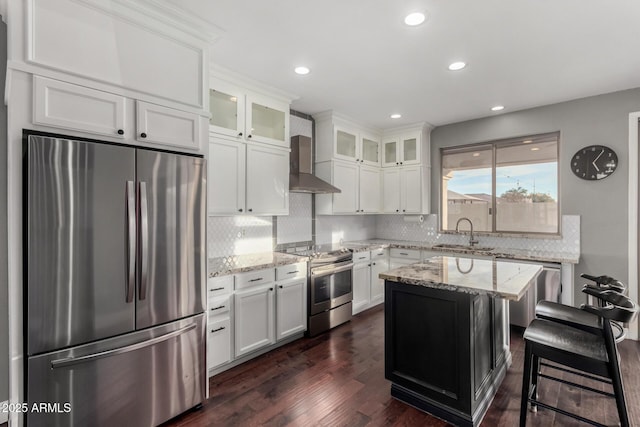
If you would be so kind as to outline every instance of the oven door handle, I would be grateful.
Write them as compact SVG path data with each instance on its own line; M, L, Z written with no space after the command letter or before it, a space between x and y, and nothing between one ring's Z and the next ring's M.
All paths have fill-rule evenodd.
M337 266L328 266L324 267L316 268L311 272L311 276L315 277L319 277L333 274L349 270L351 270L354 264L350 261L349 263Z

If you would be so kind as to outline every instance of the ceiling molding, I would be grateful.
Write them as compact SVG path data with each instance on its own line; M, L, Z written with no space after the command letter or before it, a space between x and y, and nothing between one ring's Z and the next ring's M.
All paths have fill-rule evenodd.
M138 0L134 1L126 0L74 0L107 13L136 23L149 28L149 17L153 19L178 30L210 45L224 33L222 29L194 14L176 6L165 0Z
M288 103L299 98L299 96L268 85L264 83L248 77L227 68L223 67L218 64L211 62L209 67L210 77L214 79L224 80L237 86L240 86L251 91L278 98Z

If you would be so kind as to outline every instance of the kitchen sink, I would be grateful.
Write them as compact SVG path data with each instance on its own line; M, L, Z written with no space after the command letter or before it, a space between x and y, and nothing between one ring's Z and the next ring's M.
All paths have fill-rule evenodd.
M438 244L431 247L434 249L448 250L455 251L463 251L484 252L490 252L495 249L491 247L475 246L456 244Z

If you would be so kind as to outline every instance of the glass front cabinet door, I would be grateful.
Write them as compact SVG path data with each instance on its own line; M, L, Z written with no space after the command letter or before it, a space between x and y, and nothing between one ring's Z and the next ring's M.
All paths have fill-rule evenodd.
M379 140L371 136L363 135L361 139L361 162L368 165L375 166L380 166L380 144Z
M402 165L417 164L420 162L420 142L419 135L408 135L402 137L401 142L401 147L402 153L401 159Z
M399 150L398 150L400 143L398 138L390 138L388 139L384 139L382 144L383 146L383 153L382 166L399 166Z
M220 83L216 87L209 90L210 112L211 112L210 125L210 129L217 133L229 136L240 138L244 137L244 113L245 109L244 102L245 96L238 88Z
M286 103L255 95L249 96L248 94L247 99L246 119L247 125L247 140L269 143L289 147L289 105Z
M334 153L335 157L340 159L352 161L360 161L358 150L358 136L357 132L348 129L342 128L335 126L334 144L335 142Z

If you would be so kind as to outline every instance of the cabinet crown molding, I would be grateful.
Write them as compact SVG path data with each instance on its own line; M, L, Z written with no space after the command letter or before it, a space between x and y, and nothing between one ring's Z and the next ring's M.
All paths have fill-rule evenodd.
M212 43L224 33L224 30L192 13L166 0L138 0L134 1L126 0L75 0L80 3L84 3L89 6L110 14L136 22L144 26L148 25L148 21L149 17L168 25L181 31L206 43Z
M263 83L224 67L211 61L209 68L209 74L211 79L210 83L210 87L214 86L216 80L220 80L256 93L283 101L289 104L294 100L298 99L299 96L276 88Z
M428 132L432 130L434 126L427 122L420 122L391 128L385 128L383 131L383 136L394 135L407 132L418 131L423 131L423 130Z
M335 123L340 124L344 126L356 128L370 133L380 135L382 134L382 130L378 128L365 125L362 123L348 116L333 110L329 110L321 112L311 115L318 122L327 121L331 121Z

